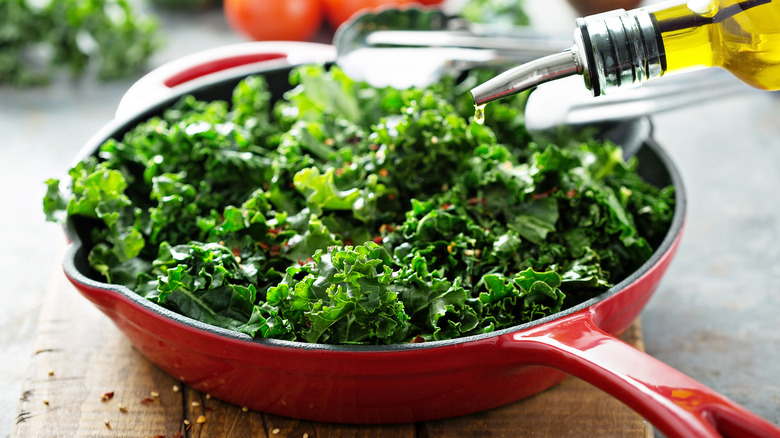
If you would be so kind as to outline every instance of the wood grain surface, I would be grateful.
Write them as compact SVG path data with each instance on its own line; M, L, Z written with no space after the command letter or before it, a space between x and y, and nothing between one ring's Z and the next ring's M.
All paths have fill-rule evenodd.
M57 267L48 286L40 314L35 350L23 384L12 437L264 437L273 438L390 437L647 437L653 434L653 428L638 415L610 396L582 381L572 378L549 390L528 399L493 410L451 419L413 424L383 425L354 425L328 424L291 419L247 410L215 399L185 386L160 370L136 351L112 323L77 292ZM642 345L640 324L637 320L622 338L641 350Z

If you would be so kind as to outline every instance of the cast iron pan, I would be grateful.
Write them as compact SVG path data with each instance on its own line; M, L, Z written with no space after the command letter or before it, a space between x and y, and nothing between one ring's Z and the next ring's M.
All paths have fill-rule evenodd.
M210 326L172 312L143 299L125 287L105 284L90 269L86 260L89 249L81 244L90 227L71 219L65 229L71 243L64 260L65 273L81 293L112 319L141 353L176 379L222 400L261 411L295 418L342 423L385 423L422 421L456 416L493 408L536 394L574 375L612 394L646 418L668 436L691 437L731 436L780 437L780 429L712 390L616 338L635 319L655 291L676 250L683 227L686 200L680 176L665 152L648 136L637 154L641 163L640 173L653 184L673 184L676 188L676 208L670 229L652 258L630 276L602 294L571 309L543 319L492 333L451 340L383 346L340 346L260 339ZM248 74L263 73L278 96L289 87L287 80L291 64L332 61L336 57L332 46L307 43L246 43L195 54L158 68L133 86L119 105L116 119L94 136L78 159L91 154L108 138L121 138L130 128L167 108L187 93L202 99L228 99L235 84ZM617 128L617 133L636 135L638 121Z

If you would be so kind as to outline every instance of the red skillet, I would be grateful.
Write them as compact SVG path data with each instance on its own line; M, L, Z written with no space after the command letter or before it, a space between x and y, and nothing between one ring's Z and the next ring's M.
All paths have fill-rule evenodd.
M649 138L639 153L646 179L677 186L676 211L670 230L653 257L628 278L597 297L552 317L492 333L445 341L385 346L349 347L254 339L194 321L148 302L127 289L94 280L86 260L88 249L82 246L80 236L89 231L74 220L66 228L71 243L64 262L65 272L78 290L114 321L140 352L172 376L193 387L228 402L279 415L319 421L354 423L413 422L461 415L497 407L537 393L558 383L571 374L603 389L637 411L668 436L687 437L737 436L780 437L780 429L712 390L615 338L635 319L653 294L677 247L683 227L685 200L680 176L664 151ZM334 50L331 46L301 43L247 43L200 53L162 66L134 84L120 104L116 118L87 144L83 154L91 154L109 137L121 137L130 127L169 106L182 95L191 93L202 99L228 98L235 83L249 73L263 73L278 96L287 88L289 65L334 60Z

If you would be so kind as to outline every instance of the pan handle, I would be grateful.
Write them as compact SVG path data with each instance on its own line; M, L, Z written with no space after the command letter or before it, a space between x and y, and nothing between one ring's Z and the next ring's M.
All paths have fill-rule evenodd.
M555 324L545 324L525 331L512 334L508 347L515 347L527 358L530 351L546 365L557 368L590 383L617 398L640 414L669 437L753 437L757 438L780 437L780 429L722 395L658 360L638 350L600 329L594 321L594 312L590 309L558 319Z
M122 98L116 110L115 119L120 120L133 117L142 109L189 89L217 80L222 77L245 75L257 70L259 65L270 66L274 64L285 66L309 63L332 62L336 58L335 47L325 44L304 42L271 41L240 43L197 52L164 64L148 73L131 86Z

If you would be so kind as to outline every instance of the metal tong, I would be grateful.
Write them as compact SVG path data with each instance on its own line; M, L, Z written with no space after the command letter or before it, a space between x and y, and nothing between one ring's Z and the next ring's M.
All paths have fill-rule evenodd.
M364 80L377 87L391 86L397 88L429 85L447 73L457 72L478 66L506 67L527 62L545 55L562 50L570 46L570 39L554 35L546 35L521 28L505 28L499 29L473 24L457 16L448 15L437 9L411 7L403 9L389 8L369 11L350 20L337 30L333 42L337 51L337 63L348 75L358 80Z

